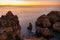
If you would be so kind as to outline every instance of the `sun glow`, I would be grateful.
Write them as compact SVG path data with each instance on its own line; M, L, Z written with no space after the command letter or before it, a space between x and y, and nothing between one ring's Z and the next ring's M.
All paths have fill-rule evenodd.
M35 5L39 5L35 2L31 2L23 1L11 1L7 0L5 1L1 1L0 4L1 6L5 5L12 6L28 6Z
M39 2L35 1L34 2L32 1L23 1L11 0L4 0L0 1L0 6L39 6L43 5L41 6L46 5L55 5L51 3L49 3L40 2L38 1Z

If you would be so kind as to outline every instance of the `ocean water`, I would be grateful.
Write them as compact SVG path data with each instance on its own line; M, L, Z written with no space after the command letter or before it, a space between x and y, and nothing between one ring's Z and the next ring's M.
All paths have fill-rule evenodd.
M12 6L14 7L8 6L4 6L6 7L0 7L0 16L3 15L5 15L8 11L12 11L13 14L18 16L20 25L21 25L21 37L27 37L32 35L28 33L27 28L29 24L29 22L31 22L33 26L33 30L31 31L35 32L35 22L39 16L44 15L42 14L47 14L52 11L60 11L60 6L31 6L27 7L27 6L22 7L24 6L18 7L16 7Z

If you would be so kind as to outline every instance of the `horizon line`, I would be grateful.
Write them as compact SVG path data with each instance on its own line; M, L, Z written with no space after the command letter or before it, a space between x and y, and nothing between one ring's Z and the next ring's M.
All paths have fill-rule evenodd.
M50 5L46 4L21 4L23 5L19 4L0 4L0 6L60 6L60 5L59 5L54 4L56 5L51 4L53 5L49 4Z

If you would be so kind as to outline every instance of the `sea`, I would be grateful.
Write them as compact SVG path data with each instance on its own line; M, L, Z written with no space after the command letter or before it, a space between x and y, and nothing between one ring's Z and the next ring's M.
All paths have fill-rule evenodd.
M11 11L13 14L18 16L19 23L21 26L21 35L19 35L23 38L24 37L33 37L31 36L35 34L35 29L36 31L35 27L35 23L38 17L44 14L46 14L46 16L49 12L54 11L60 11L60 6L0 6L0 18L3 14L4 15L9 11ZM27 29L27 28L29 25L29 23L32 23L33 29L32 28L32 33L29 33ZM51 40L57 40L59 38L55 37L53 38L49 39Z

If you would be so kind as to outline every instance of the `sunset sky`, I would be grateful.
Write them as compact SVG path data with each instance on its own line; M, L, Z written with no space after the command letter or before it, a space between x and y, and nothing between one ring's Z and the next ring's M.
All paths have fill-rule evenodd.
M0 6L8 5L11 6L9 5L14 6L30 6L33 5L31 6L37 5L35 6L40 5L60 5L60 0L0 0Z

